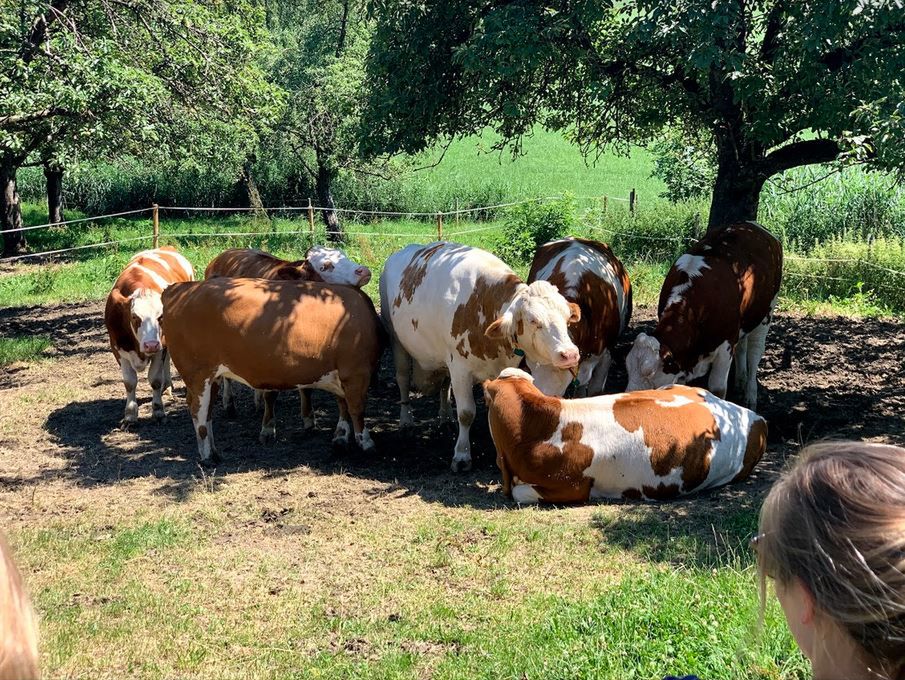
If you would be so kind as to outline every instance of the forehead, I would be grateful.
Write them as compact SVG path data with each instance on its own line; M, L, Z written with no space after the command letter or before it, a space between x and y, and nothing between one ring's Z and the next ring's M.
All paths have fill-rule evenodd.
M160 295L155 293L146 293L138 295L131 300L131 309L132 313L140 318L157 318L162 312L162 304Z
M323 261L338 262L342 260L348 259L346 255L341 250L333 248L328 248L319 246L311 249L307 253L306 258L313 261Z

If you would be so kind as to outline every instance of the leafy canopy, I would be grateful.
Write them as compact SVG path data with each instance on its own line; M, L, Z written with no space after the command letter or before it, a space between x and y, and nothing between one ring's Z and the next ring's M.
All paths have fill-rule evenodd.
M802 164L833 159L842 149L858 149L863 157L891 166L901 164L905 131L901 122L905 97L905 12L897 0L822 0L810 3L785 0L644 0L632 3L609 0L565 0L541 2L530 0L371 0L376 27L368 64L371 93L367 150L419 152L436 141L493 127L517 151L520 139L537 124L564 132L587 151L645 143L670 125L710 133L743 162L758 162L757 172L765 176ZM781 153L767 154L784 144L790 147Z

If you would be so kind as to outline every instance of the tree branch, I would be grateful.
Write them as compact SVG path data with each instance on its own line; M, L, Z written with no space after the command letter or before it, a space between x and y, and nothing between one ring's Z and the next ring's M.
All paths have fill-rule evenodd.
M836 140L822 139L814 139L791 143L779 148L767 155L762 162L765 171L768 176L799 166L828 162L835 160L843 150Z
M56 107L49 107L49 108L31 113L15 114L0 116L0 128L8 128L22 125L60 115L71 115L69 111Z
M783 25L783 16L785 8L783 0L776 0L767 17L763 41L761 45L760 55L760 59L764 64L773 65L779 46L779 35Z
M46 40L48 31L51 27L66 10L71 0L51 0L48 13L42 13L33 20L32 25L19 50L20 59L27 65L35 58Z

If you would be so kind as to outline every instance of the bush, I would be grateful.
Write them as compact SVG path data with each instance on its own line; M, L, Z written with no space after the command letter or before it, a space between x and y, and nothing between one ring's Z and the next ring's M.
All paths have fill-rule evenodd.
M533 202L516 206L508 210L503 229L494 247L495 253L505 261L511 263L526 263L532 260L537 247L549 241L564 237L574 231L578 223L576 206L574 196L568 195L560 199L548 202Z

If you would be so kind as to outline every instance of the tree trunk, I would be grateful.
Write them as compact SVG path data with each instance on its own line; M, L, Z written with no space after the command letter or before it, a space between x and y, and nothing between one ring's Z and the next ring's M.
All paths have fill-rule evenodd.
M64 171L61 165L53 163L46 163L44 166L44 173L46 180L48 207L48 222L54 224L63 222L63 213L62 209L63 197L63 179Z
M766 178L756 168L743 166L732 152L720 152L717 173L711 204L707 231L711 232L727 224L757 219L758 214L760 194Z
M9 230L22 228L23 224L20 199L18 194L16 177L17 171L17 165L13 160L0 158L0 229L3 233L3 257L9 257L22 254L26 251L25 233L21 231L10 232Z
M326 227L328 241L341 244L344 240L344 234L337 214L331 188L334 174L319 158L318 163L316 182L316 192L319 205L325 209L321 211Z
M243 165L242 180L247 192L249 202L249 206L253 209L253 214L257 217L267 218L267 214L262 201L259 190L252 174L251 167L254 161L250 159Z

